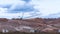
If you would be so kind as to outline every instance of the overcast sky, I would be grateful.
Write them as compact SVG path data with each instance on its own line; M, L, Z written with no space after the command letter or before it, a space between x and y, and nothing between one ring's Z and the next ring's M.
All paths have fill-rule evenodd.
M47 18L51 17L52 18L51 16L55 17L60 17L59 13L60 15L60 0L0 0L0 18L18 18L19 16L22 17L22 13L24 13L24 17L22 18L33 17L33 18L36 17L40 17ZM59 16L57 16L57 15L58 15Z

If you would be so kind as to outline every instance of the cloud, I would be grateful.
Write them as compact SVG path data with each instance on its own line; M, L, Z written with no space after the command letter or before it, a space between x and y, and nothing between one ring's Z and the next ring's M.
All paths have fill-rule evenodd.
M33 13L34 10L33 5L32 5L29 3L25 3L25 1L22 1L18 0L20 1L14 0L15 1L11 0L7 1L9 0L0 0L0 18L13 18L13 17L17 18L18 16L22 16L22 13L20 11L24 12L24 17L23 18L30 16L32 16L30 14L31 10ZM26 13L26 11L27 11L27 12ZM29 13L29 11L30 11L30 12ZM11 12L11 13L10 14L10 12Z
M32 0L23 0L21 1L29 2Z
M22 17L22 18L32 18L33 17L34 18L34 17L38 17L40 13L39 11L38 12L36 12L37 10L35 10L35 12L33 11L32 12L20 12L20 13L6 13L7 12L7 8L0 8L0 18L9 18L10 20L11 18L21 18ZM23 13L24 13L24 16ZM20 17L19 16L20 16ZM23 17L22 16L23 16Z
M53 16L53 17L56 17L57 15L60 15L60 14L57 13L60 13L60 0L9 0L9 1L8 0L0 0L0 17L14 18L13 17L16 17L17 18L18 16L22 16L22 13L24 13L23 18L35 18L36 17L48 18ZM56 16L54 16L53 14L55 14ZM51 15L53 15L51 16ZM57 14L57 15L56 15Z
M32 4L34 4L36 6L33 8L38 9L40 12L41 13L41 17L43 17L46 18L45 16L49 16L50 14L57 14L57 13L60 13L60 0L32 0ZM46 17L49 18L49 17ZM60 14L59 15L60 15ZM54 15L53 15L54 16ZM40 16L39 17L40 17ZM51 17L51 16L50 16Z
M60 18L60 13L55 13L57 14L51 14L47 16L44 17L46 18Z
M45 16L51 14L59 13L60 11L60 0L42 0L40 3L40 10L44 16L45 13Z
M31 3L27 3L24 1L31 1L29 0L8 0L10 1L6 0L1 0L0 5L0 7L4 8L8 8L8 13L14 13L23 12L27 12L35 10L34 9L33 5L29 4Z
M11 12L15 12L13 13L18 12L26 12L33 11L34 10L33 6L32 6L29 4L25 4L21 5L17 4L15 5L14 5L8 10Z
M12 5L0 5L0 7L9 9L11 6Z

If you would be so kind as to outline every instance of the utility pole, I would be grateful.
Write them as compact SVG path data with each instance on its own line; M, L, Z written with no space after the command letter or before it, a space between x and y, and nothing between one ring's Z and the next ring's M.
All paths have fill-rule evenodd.
M22 20L24 16L24 12L22 12L22 15L20 19Z

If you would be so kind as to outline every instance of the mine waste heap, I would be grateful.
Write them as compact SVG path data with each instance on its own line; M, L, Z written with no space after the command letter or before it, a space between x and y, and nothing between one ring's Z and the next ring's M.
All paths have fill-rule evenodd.
M26 19L13 18L11 19L4 18L0 18L0 30L1 34L5 34L3 33L9 34L7 33L13 34L11 33L15 34L19 33L17 34L22 33L24 34L25 33L38 34L42 33L40 34L45 33L47 34L48 33L53 34L51 33L55 34L59 34L60 32L60 18L38 18Z

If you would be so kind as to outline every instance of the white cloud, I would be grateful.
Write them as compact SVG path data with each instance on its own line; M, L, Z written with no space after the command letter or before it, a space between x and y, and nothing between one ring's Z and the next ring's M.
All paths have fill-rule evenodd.
M28 7L30 7L31 4L31 7L35 8L34 9L34 11L28 12L24 12L24 17L22 18L29 17L43 17L47 16L51 14L55 14L60 12L60 0L33 0L28 3L25 2L20 0L0 0L0 17L4 17L11 18L16 17L17 19L18 16L22 16L22 15L21 11L20 13L5 13L9 11L8 10L8 8L3 8L3 6L10 5L12 6L9 8L9 10L13 10L13 9L17 8L18 4L20 9L21 8L23 7L24 9L25 5L25 4L29 5ZM35 10L35 9L36 9L37 10Z
M15 8L15 5L18 5L19 4L21 7L24 6L24 4L25 2L20 0L0 0L0 18L17 18L17 17L22 15L22 13L7 13L9 9L7 8L7 5L11 5L10 9L14 9ZM5 6L6 6L6 7ZM4 7L5 7L5 8Z
M55 14L60 12L60 0L32 0L32 2L31 3L35 5L34 8L39 10L41 14L41 17L47 16L51 14Z
M36 14L40 14L40 12L34 12L33 10L32 12L20 12L20 13L6 13L7 12L7 8L0 8L0 18L10 18L11 19L11 18L19 18L20 15L20 19L23 16L23 18L30 18L31 17L32 18L32 17L38 17L39 15ZM25 14L23 15L23 13ZM36 11L36 10L35 11Z
M26 3L23 1L19 1L17 2L13 2L15 3L11 6L10 10L13 10L19 7L19 8L23 8Z
M18 8L16 7L21 8L26 8L23 6L27 5L29 8L31 4L29 3L26 4L24 1L18 1L12 2L14 1L8 1L9 2L4 1L4 3L2 3L0 4L1 6L1 10L0 14L1 12L0 17L1 17L5 18L3 17L8 18L17 18L18 16L22 16L22 15L21 11L20 13L8 13L7 14L8 10L12 10ZM30 11L32 12L24 12L23 18L31 16L34 16L30 13L34 13L34 11ZM13 5L8 9L9 8L3 8L3 6L7 5L9 5L9 4ZM13 3L11 4L10 2L11 2ZM3 2L2 0L1 2ZM5 2L5 5L4 4Z
M44 0L46 1L42 0L42 2L40 2L40 10L44 16L45 13L46 15L58 13L60 12L60 0Z

